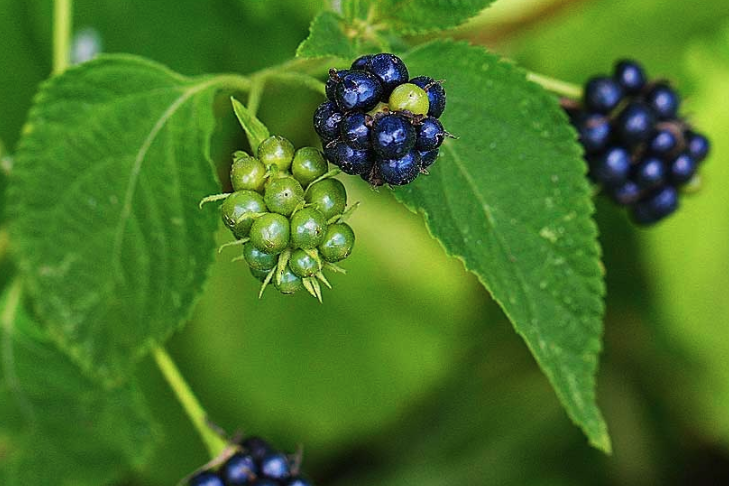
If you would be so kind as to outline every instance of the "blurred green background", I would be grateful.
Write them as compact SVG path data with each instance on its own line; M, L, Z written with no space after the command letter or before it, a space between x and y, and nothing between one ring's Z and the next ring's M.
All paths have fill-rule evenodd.
M305 444L306 469L319 485L343 486L416 484L420 486L481 485L729 485L729 261L729 32L729 1L710 0L695 4L674 0L498 0L494 7L450 35L473 41L520 62L525 68L580 84L591 74L609 71L615 58L633 56L644 62L651 75L672 79L685 95L685 114L713 139L714 154L701 170L705 185L699 195L685 198L678 214L654 229L638 230L612 205L598 200L598 219L605 256L608 290L605 342L599 379L599 401L610 427L615 451L611 458L589 448L582 434L569 421L546 380L518 336L478 282L430 238L419 217L399 206L384 189L376 193L358 181L347 179L351 199L364 203L351 220L358 236L356 252L345 265L350 275L332 277L335 290L326 293L324 306L304 294L286 298L272 291L257 301L257 285L242 264L229 264L230 255L221 255L191 324L171 341L169 349L218 424L227 430L263 435L288 451ZM104 52L129 52L153 58L182 73L250 72L291 58L321 1L213 0L209 1L75 0L75 26L81 50L96 41ZM50 1L0 0L0 101L0 140L12 152L37 86L50 72ZM130 476L124 485L168 486L205 461L205 450L151 361L143 363L139 373L163 435L161 445L148 467ZM259 115L271 129L300 145L316 144L309 117L320 99L305 91L290 97L290 86L269 86ZM233 147L246 145L224 102L216 142L216 159L223 168ZM0 286L13 269L0 267Z

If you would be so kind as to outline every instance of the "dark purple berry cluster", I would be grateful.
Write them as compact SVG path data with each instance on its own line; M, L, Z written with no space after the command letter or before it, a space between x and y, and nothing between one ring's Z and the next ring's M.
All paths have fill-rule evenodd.
M300 458L282 453L273 449L266 441L257 437L251 437L241 442L232 453L228 455L222 464L216 464L194 474L187 482L187 486L312 486L312 483L300 474Z
M327 101L320 105L314 115L314 127L322 142L326 159L346 173L360 176L374 186L385 184L404 185L411 182L435 162L439 154L439 148L448 134L439 120L446 106L446 94L441 82L426 76L410 78L407 67L400 58L391 53L360 56L348 70L331 70L326 86Z
M635 222L642 225L653 224L673 213L679 206L679 190L694 180L700 164L708 155L711 144L705 136L695 131L685 119L679 116L680 96L667 81L649 81L641 64L630 60L616 62L613 75L592 77L585 86L582 104L564 104L577 131L589 162L589 175L617 204L628 207Z

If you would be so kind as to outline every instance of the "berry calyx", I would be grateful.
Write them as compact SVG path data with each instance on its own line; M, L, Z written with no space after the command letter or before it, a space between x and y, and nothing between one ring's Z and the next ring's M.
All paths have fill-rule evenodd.
M347 112L356 110L367 111L375 107L380 100L383 94L383 90L382 86L376 77L367 72L361 71L351 71L342 78L335 88L335 99L338 106L343 112Z
M414 128L408 120L400 114L393 113L382 116L375 120L372 132L372 143L374 151L382 158L393 159L401 157L414 148L416 140L416 132Z
M355 241L354 233L350 226L344 223L329 225L327 232L322 242L319 246L319 251L322 258L328 262L335 263L346 259L351 253L353 249Z
M233 233L236 238L243 238L247 236L252 225L255 216L268 210L262 196L254 191L239 191L231 194L227 197L221 206L221 214L223 222Z
M273 179L266 185L264 199L269 211L286 216L291 215L297 207L303 203L304 199L304 191L300 183L292 177L288 176Z
M251 190L251 191L262 192L266 177L266 167L257 159L245 153L239 153L235 159L231 168L230 177L232 186L234 191Z
M327 226L327 220L323 214L315 208L308 207L295 212L291 218L291 243L294 248L309 249L315 248L320 244L324 237Z
M430 105L429 99L427 93L420 87L411 83L405 83L396 87L390 95L388 101L389 109L396 111L408 111L415 115L427 115Z
M262 252L270 254L278 254L288 247L290 240L290 223L288 218L280 214L274 213L267 213L255 220L250 230L250 241L256 248Z
M335 216L343 213L347 204L347 195L344 185L336 179L328 178L312 184L307 190L305 196L305 201L320 212L325 217L327 221Z
M303 147L296 151L291 168L292 175L300 184L304 189L314 181L324 175L328 169L328 165L321 152L317 149L313 147Z
M278 136L272 136L260 143L258 148L257 157L264 166L268 167L272 165L276 165L279 171L287 171L291 166L295 152L293 144L285 138Z

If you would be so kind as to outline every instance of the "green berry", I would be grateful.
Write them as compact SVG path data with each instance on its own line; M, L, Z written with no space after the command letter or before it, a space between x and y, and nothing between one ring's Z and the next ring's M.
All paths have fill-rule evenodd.
M328 169L328 164L319 150L313 147L304 147L296 151L293 161L291 169L292 174L304 188L312 182L326 173Z
M429 107L429 99L427 93L417 85L409 83L405 83L396 87L392 92L389 99L389 106L391 111L409 111L416 115L427 115Z
M311 277L320 271L319 262L314 258L303 250L299 249L294 251L291 256L289 263L289 265L294 274L302 278Z
M238 191L227 197L221 206L221 211L223 222L233 233L236 238L243 238L248 235L254 220L252 217L248 218L242 218L247 215L251 216L257 213L267 212L267 209L263 197L258 193L251 191Z
M266 279L270 271L271 270L260 270L250 267L250 272L253 277L262 282Z
M334 224L329 226L325 237L319 248L320 255L327 261L333 263L346 259L351 254L355 241L355 236L353 231L350 226L344 223Z
M280 253L289 245L290 235L290 226L289 219L282 215L274 213L268 213L255 220L250 230L250 239L252 244L260 251L270 254L276 254Z
M288 265L280 279L274 278L274 282L275 286L281 293L286 294L292 294L303 288L303 283L300 277L299 277L293 272Z
M234 191L249 190L258 192L262 192L264 186L266 170L265 166L258 160L246 154L235 160L232 166L230 176L231 181Z
M377 102L379 103L371 110L366 113L372 117L376 117L374 116L379 113L383 113L390 110L389 104L381 102Z
M271 136L265 140L259 145L257 154L260 161L265 166L276 165L280 171L287 171L291 166L293 159L295 150L293 144L285 138L278 136Z
M322 241L325 235L327 227L327 219L320 211L313 207L307 207L293 214L291 218L291 235L292 245L294 248L311 249L316 248Z
M327 221L335 216L343 213L346 207L347 201L347 195L345 187L339 180L329 178L318 182L309 187L306 193L306 202L310 204L317 209L323 214Z
M270 211L287 216L291 215L296 208L304 201L304 192L300 183L292 177L288 176L271 179L265 190L264 200Z
M245 260L251 268L262 271L268 271L276 266L278 259L278 255L267 253L260 250L250 242L243 246L243 256Z

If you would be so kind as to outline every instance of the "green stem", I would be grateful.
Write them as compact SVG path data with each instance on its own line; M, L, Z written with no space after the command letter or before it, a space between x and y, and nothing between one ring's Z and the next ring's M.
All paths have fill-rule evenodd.
M60 74L68 68L69 64L72 22L72 0L54 0L53 35L53 74Z
M8 252L9 246L9 238L8 231L4 228L0 228L0 264L3 262Z
M265 85L268 77L257 77L252 80L248 98L247 106L248 110L252 116L256 117L260 105L262 96L265 89Z
M583 95L582 89L580 86L533 72L529 72L527 76L529 80L538 84L550 91L561 96L577 100L581 99Z
M193 424L210 455L213 459L219 456L227 446L226 441L211 429L207 421L207 414L197 398L172 359L164 348L160 346L154 350L153 355L157 365L160 370Z

